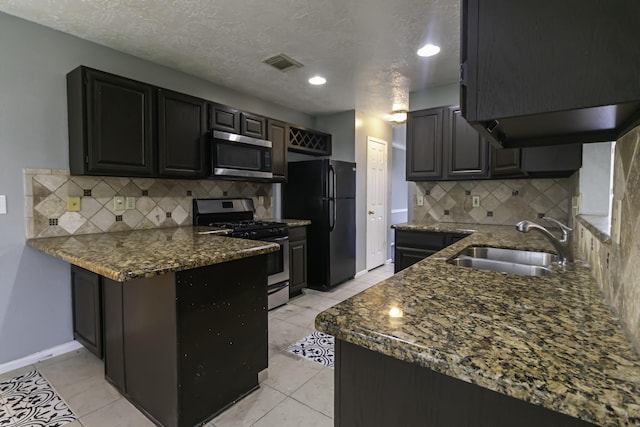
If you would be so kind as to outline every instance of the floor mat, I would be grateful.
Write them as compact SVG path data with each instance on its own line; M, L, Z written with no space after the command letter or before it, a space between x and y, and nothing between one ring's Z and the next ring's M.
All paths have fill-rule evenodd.
M315 331L287 348L288 351L316 362L329 367L334 367L334 337L330 335Z
M59 427L75 421L76 417L45 379L35 370L0 383L0 427Z

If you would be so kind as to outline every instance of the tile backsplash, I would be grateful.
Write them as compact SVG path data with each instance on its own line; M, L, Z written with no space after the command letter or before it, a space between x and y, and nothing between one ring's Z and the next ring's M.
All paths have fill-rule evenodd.
M416 183L413 201L413 217L415 221L428 222L449 222L512 225L523 219L533 219L546 215L567 223L571 212L570 206L573 189L570 177L560 179L530 179L423 182ZM472 196L479 196L480 206L472 207ZM424 206L418 206L416 200L419 195L423 196Z
M26 238L35 238L166 227L192 225L192 198L242 197L253 198L257 218L272 217L272 185L267 183L257 183L236 181L139 178L83 176L70 176L68 170L34 169L24 169ZM114 210L114 196L135 197L135 209ZM67 211L67 196L80 196L80 212Z
M618 139L615 148L613 190L614 200L622 200L620 244L578 221L574 237L579 258L587 262L606 299L613 311L617 315L638 352L640 352L640 280L640 245L637 240L640 233L640 126Z

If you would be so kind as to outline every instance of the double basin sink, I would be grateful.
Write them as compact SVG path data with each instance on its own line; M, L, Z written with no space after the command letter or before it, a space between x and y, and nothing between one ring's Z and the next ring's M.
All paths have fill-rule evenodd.
M460 253L454 258L447 261L448 263L453 265L506 273L513 274L531 276L548 276L553 272L550 268L552 263L558 261L558 256L551 253L498 248L492 247L469 247Z

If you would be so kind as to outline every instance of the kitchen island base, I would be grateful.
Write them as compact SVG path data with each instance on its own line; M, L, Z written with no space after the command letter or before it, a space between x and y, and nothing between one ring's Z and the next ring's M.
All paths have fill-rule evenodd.
M587 427L593 424L447 376L426 368L390 357L341 340L335 339L336 364L335 369L335 427L365 426L369 427L410 426L539 427Z
M194 426L207 421L236 401L258 387L258 373L267 368L268 354L267 331L267 269L266 254L223 263L124 282L103 278L105 361L105 376L123 395L158 425L176 427Z

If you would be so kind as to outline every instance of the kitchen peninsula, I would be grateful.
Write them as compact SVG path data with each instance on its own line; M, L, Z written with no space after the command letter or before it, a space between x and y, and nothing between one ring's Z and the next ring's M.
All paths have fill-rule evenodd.
M267 367L267 254L279 250L279 244L219 236L218 230L207 227L178 227L27 240L29 246L70 263L98 276L101 284L104 327L105 376L120 392L156 423L165 426L191 426L204 422L258 386L257 374Z
M336 426L366 425L371 426L406 425L544 426L635 425L640 424L640 359L609 310L589 270L580 263L570 264L563 268L554 266L550 275L543 277L516 276L451 265L446 262L470 246L491 246L552 252L550 244L539 236L519 233L513 227L460 224L402 224L395 229L472 234L357 295L319 314L316 319L316 329L336 337L335 406Z

